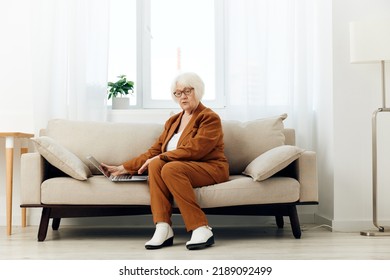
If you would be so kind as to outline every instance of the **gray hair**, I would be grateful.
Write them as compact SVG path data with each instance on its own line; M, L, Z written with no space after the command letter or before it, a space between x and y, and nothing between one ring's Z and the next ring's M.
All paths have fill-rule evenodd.
M172 81L171 88L171 93L172 97L175 102L178 102L177 98L175 98L174 94L173 94L178 84L184 87L189 87L194 88L194 92L196 100L199 101L201 100L204 94L204 87L205 89L204 83L200 77L195 73L191 72L187 72L185 73L180 74Z

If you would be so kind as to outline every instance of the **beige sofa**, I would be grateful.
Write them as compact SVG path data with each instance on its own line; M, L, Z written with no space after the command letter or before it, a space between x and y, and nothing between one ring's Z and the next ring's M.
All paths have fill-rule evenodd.
M126 215L150 214L150 200L147 182L126 182L114 183L109 181L85 158L91 154L99 161L114 165L119 164L135 156L149 148L162 131L163 124L133 123L83 122L55 119L50 121L39 137L33 139L37 152L23 154L21 162L21 207L42 207L42 214L38 234L38 241L45 240L50 219L53 219L52 226L54 230L58 230L61 218ZM301 238L301 232L296 205L318 204L317 166L315 152L307 151L295 146L295 130L284 128L283 120L288 116L282 115L248 122L223 121L225 151L230 167L230 180L223 183L194 189L199 203L208 215L246 215L275 216L278 228L283 228L283 216L289 217L294 237Z

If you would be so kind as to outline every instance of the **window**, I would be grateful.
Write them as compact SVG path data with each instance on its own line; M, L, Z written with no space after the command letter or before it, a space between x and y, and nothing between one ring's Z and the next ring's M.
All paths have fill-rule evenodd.
M222 15L223 9L221 0L140 0L136 1L112 0L111 4L109 70L109 80L115 79L119 75L123 73L127 75L129 79L135 81L135 89L136 95L132 99L132 105L145 108L177 108L177 104L172 101L170 91L172 79L180 72L192 71L198 73L205 82L205 95L202 102L211 107L223 107L223 70L222 66L223 56L223 34Z

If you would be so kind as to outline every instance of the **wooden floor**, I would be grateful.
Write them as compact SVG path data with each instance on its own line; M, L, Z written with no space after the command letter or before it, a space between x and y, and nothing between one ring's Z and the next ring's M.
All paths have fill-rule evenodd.
M331 232L326 226L302 225L302 239L295 239L287 225L285 229L277 229L276 226L235 228L231 227L214 227L213 231L215 236L216 244L204 250L190 251L185 248L185 242L190 239L190 235L183 228L175 229L175 238L173 246L157 250L146 250L143 245L152 236L154 229L143 227L126 227L118 228L96 227L63 226L57 231L53 231L50 227L46 240L42 242L37 242L37 226L30 226L26 228L14 227L12 236L7 236L5 227L0 227L0 260L7 260L205 260L209 259L218 260L390 260L390 236L374 237L361 236L358 232L348 233Z

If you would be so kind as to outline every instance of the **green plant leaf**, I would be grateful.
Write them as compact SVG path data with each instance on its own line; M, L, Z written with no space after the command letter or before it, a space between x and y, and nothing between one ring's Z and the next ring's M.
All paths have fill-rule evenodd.
M126 75L120 75L116 77L120 79L119 80L115 82L109 82L107 83L108 87L107 94L108 92L108 99L112 98L113 97L117 97L118 93L120 95L125 95L129 94L129 90L131 95L132 94L134 89L134 82L132 81L128 81L126 77Z

